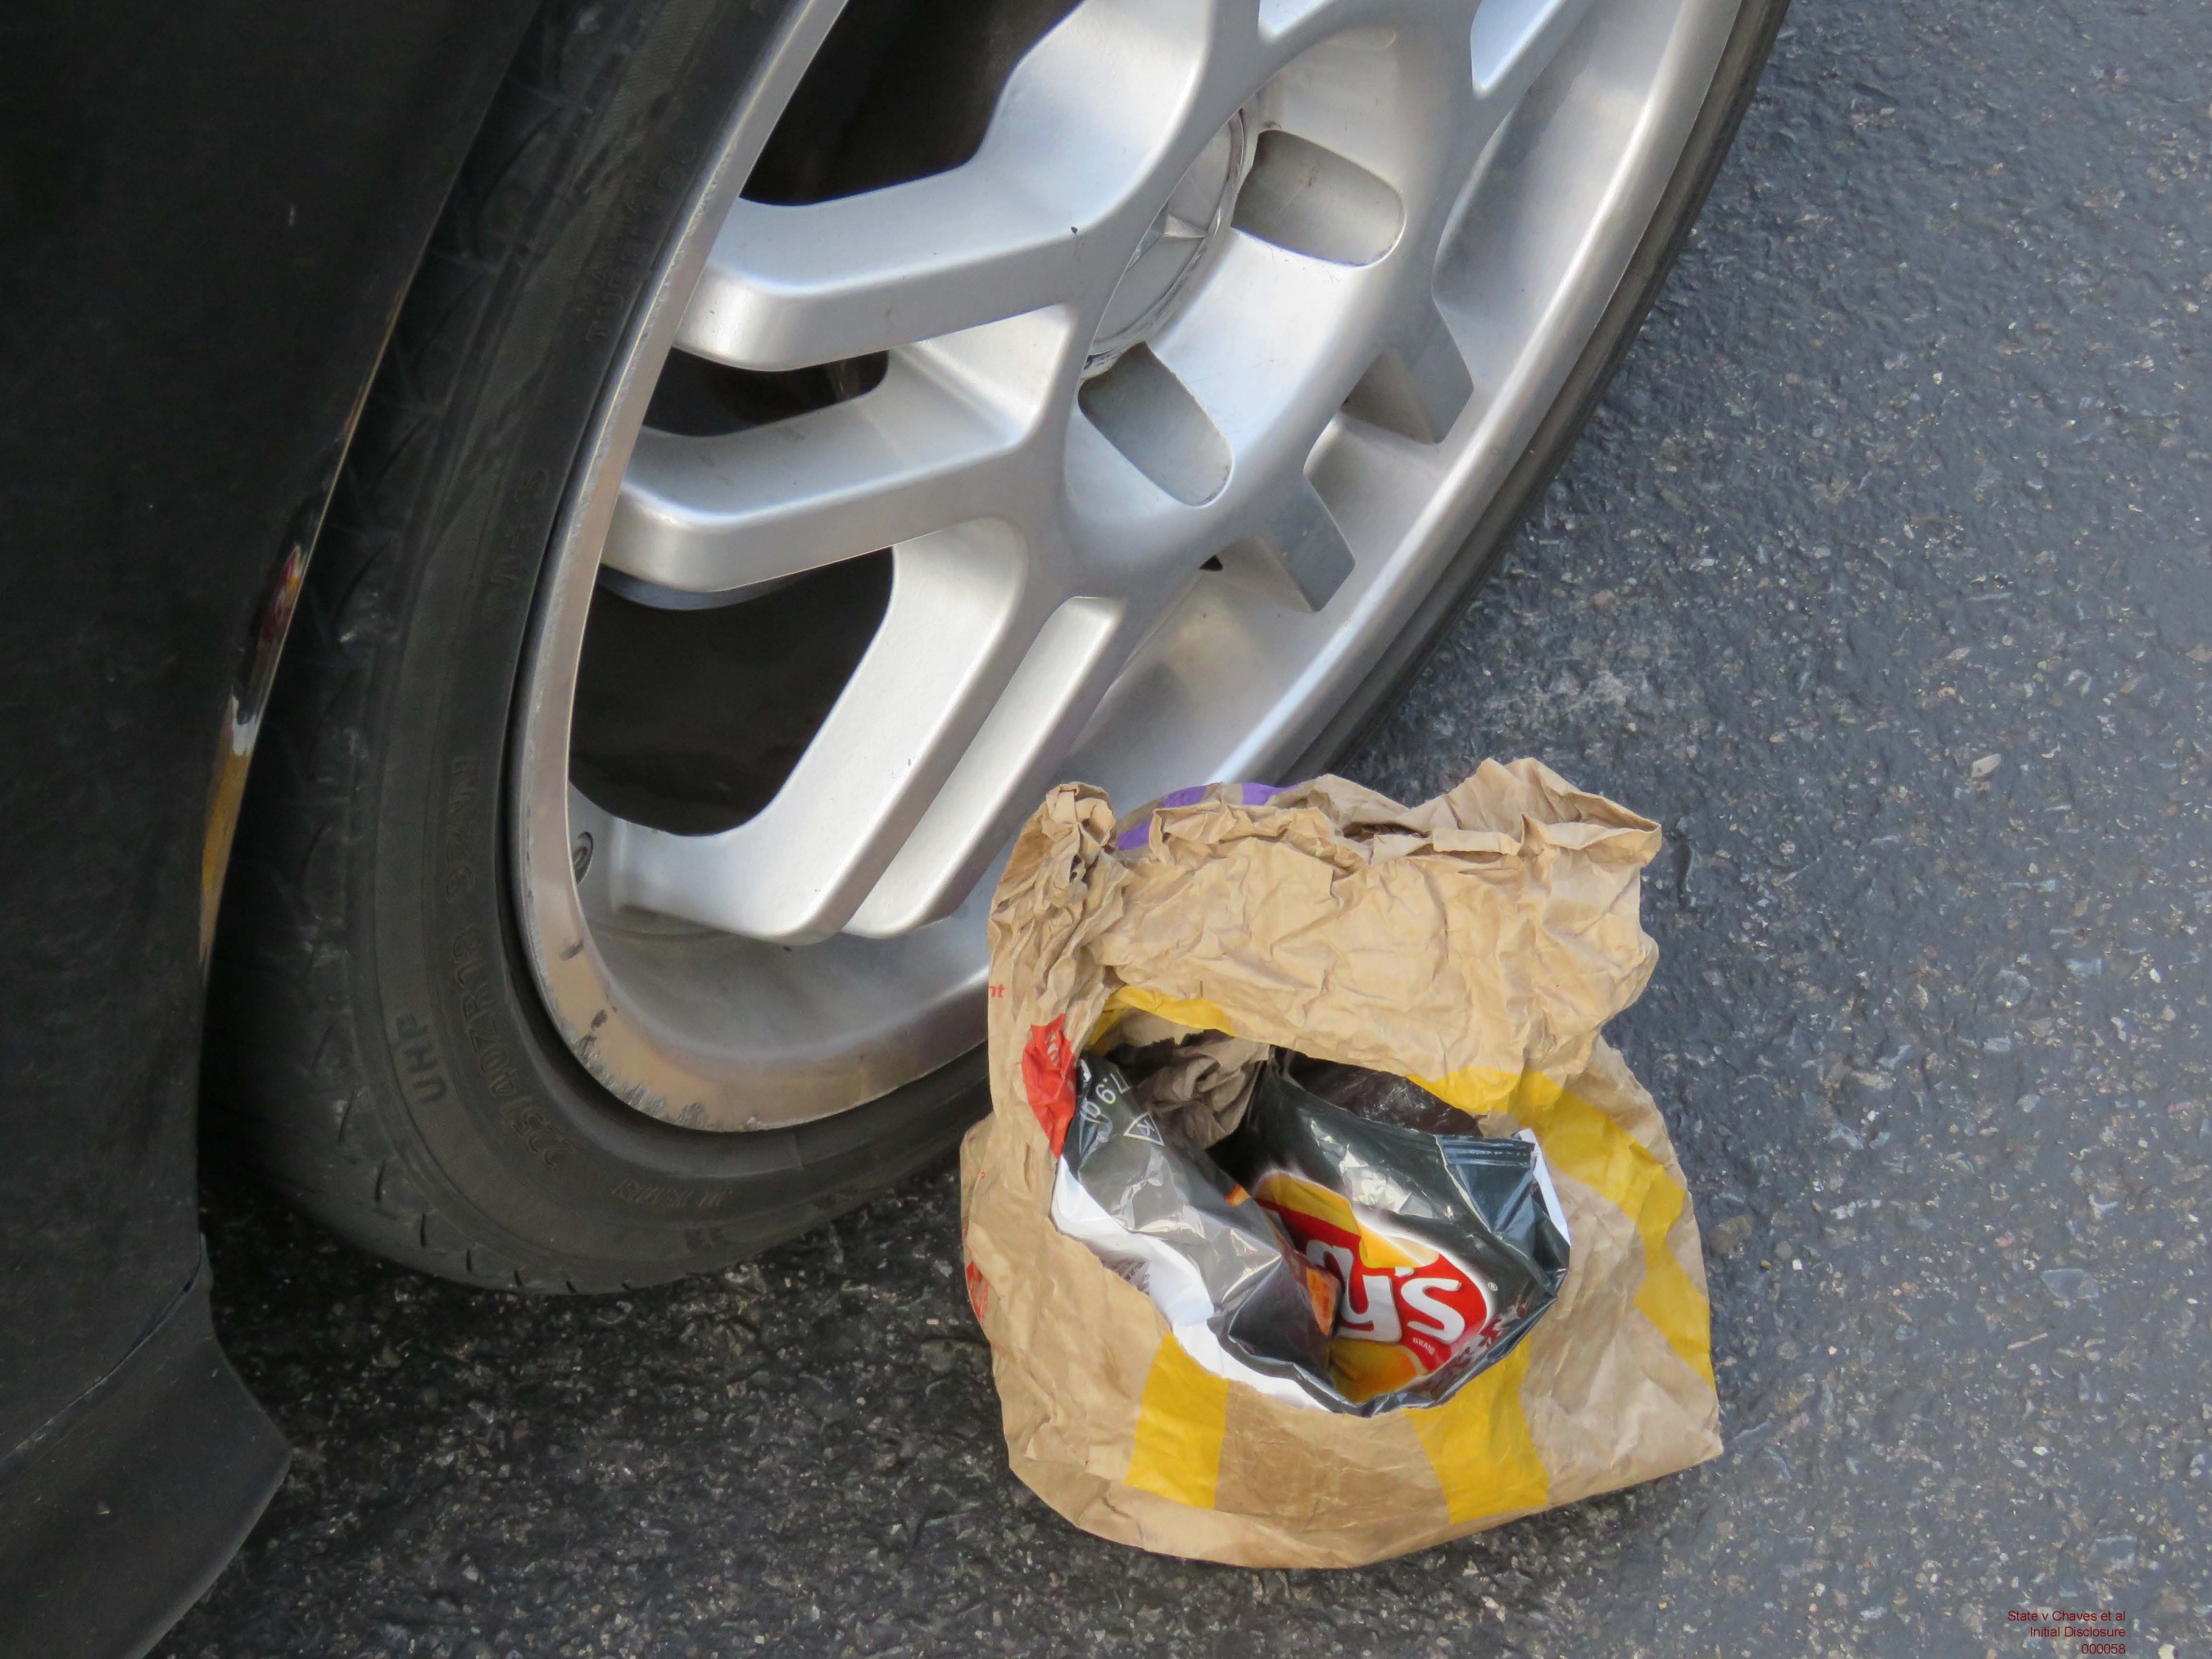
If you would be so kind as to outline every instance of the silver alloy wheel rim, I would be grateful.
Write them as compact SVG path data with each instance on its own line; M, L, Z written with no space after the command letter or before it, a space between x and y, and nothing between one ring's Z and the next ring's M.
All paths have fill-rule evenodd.
M822 0L800 7L750 88L618 369L556 540L526 678L514 775L514 872L527 953L548 1009L578 1057L620 1099L666 1121L717 1131L779 1128L842 1111L929 1073L980 1041L988 879L1008 833L1054 778L1082 776L1127 805L1208 779L1262 778L1313 739L1434 583L1559 392L1648 226L1716 71L1738 0L1085 0L1017 66L975 158L946 173L805 207L765 207L738 191L838 7ZM891 547L890 608L853 678L780 793L755 817L717 836L680 836L615 818L569 785L569 726L586 620L600 568L700 600ZM888 352L883 384L851 402L723 439L641 429L655 379L674 345L738 368L778 370ZM1167 211L1200 159L1230 143L1243 177L1212 223ZM1200 246L1154 293L1126 291L1166 234Z

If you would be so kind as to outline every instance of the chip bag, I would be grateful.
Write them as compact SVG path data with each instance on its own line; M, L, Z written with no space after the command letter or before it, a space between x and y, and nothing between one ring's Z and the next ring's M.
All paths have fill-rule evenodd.
M1260 1079L1251 1108L1237 1129L1211 1151L1212 1158L1282 1229L1294 1251L1328 1273L1333 1289L1326 1374L1310 1392L1325 1408L1370 1415L1408 1406L1440 1406L1487 1366L1503 1360L1552 1306L1569 1267L1570 1234L1534 1137L1486 1138L1464 1121L1462 1133L1440 1134L1372 1120L1334 1105L1272 1071Z
M1692 1465L1720 1452L1702 1257L1684 1177L1655 1107L1598 1030L1643 990L1657 954L1638 921L1640 872L1661 844L1656 826L1525 761L1484 767L1449 794L1412 809L1327 776L1284 792L1236 784L1180 793L1118 823L1100 792L1078 784L1054 789L1018 839L992 907L989 1054L993 1112L963 1143L963 1231L970 1296L991 1346L1012 1468L1054 1510L1094 1534L1169 1553L1254 1566L1355 1566ZM1247 1200L1227 1210L1262 1212L1310 1266L1316 1252L1346 1290L1328 1345L1328 1383L1352 1409L1235 1376L1125 1271L1054 1219L1054 1192L1079 1106L1079 1063L1141 1023L1148 1043L1167 1030L1303 1059L1244 1094L1218 1078L1166 1093L1212 1103L1205 1142L1241 1107L1243 1121L1206 1153ZM1363 1120L1360 1135L1417 1134L1431 1144L1431 1178L1530 1214L1548 1177L1567 1259L1547 1310L1533 1310L1547 1267L1534 1247L1502 1267L1395 1202L1378 1204L1301 1164L1300 1139L1329 1118L1283 1090L1328 1092L1309 1065L1386 1074L1465 1115L1464 1136ZM1526 1132L1529 1154L1483 1151L1453 1171L1446 1145L1509 1146ZM1373 1279L1444 1281L1385 1297Z
M1062 1233L1083 1240L1104 1263L1153 1301L1181 1346L1210 1370L1284 1398L1297 1399L1328 1384L1338 1284L1322 1267L1308 1261L1279 1219L1202 1152L1172 1145L1152 1113L1139 1107L1127 1079L1112 1064L1089 1057L1078 1061L1077 1109L1063 1146L1051 1200L1051 1218Z

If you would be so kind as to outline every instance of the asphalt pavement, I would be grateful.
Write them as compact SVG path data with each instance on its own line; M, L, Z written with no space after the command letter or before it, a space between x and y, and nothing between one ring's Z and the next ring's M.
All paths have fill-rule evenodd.
M1662 965L1613 1036L1669 1116L1707 1237L1727 1454L1693 1472L1367 1571L1322 1576L1224 1570L1149 1557L1075 1533L1006 1474L985 1354L961 1293L951 1165L740 1271L647 1293L562 1302L489 1295L410 1275L331 1243L243 1182L217 1177L206 1204L220 1325L240 1369L297 1448L294 1472L245 1551L163 1649L168 1656L933 1655L1965 1655L2072 1652L2011 1615L2056 1607L2107 1613L2131 1656L2212 1655L2212 1182L2211 479L2205 309L2212 299L2212 10L2196 0L1800 0L1702 224L1596 421L1540 512L1443 649L1345 771L1408 799L1448 787L1485 756L1533 755L1667 826L1644 902Z

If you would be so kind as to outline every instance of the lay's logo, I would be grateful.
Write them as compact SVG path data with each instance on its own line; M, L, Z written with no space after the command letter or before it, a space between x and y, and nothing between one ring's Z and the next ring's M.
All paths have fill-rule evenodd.
M1449 1255L1417 1239L1385 1232L1361 1218L1344 1197L1313 1182L1279 1171L1266 1175L1254 1188L1254 1197L1281 1224L1300 1252L1341 1285L1330 1347L1334 1380L1346 1399L1357 1403L1395 1390L1437 1370L1472 1341L1496 1340L1498 1322L1493 1297L1480 1279Z

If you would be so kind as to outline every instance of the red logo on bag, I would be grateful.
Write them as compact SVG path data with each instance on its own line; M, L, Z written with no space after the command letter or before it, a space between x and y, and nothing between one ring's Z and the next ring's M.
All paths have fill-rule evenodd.
M1066 1035L1064 1017L1056 1017L1049 1024L1033 1026L1020 1061L1024 1092L1056 1158L1060 1154L1075 1109L1074 1078L1076 1051Z
M1385 1232L1358 1215L1340 1194L1277 1171L1255 1183L1255 1196L1281 1223L1304 1258L1329 1274L1340 1286L1331 1344L1332 1369L1340 1389L1355 1402L1401 1388L1436 1370L1471 1342L1495 1341L1499 1324L1492 1297L1480 1280L1450 1256L1420 1241Z
M984 1319L991 1299L991 1288L986 1277L973 1262L965 1263L964 1276L971 1307L980 1324Z

